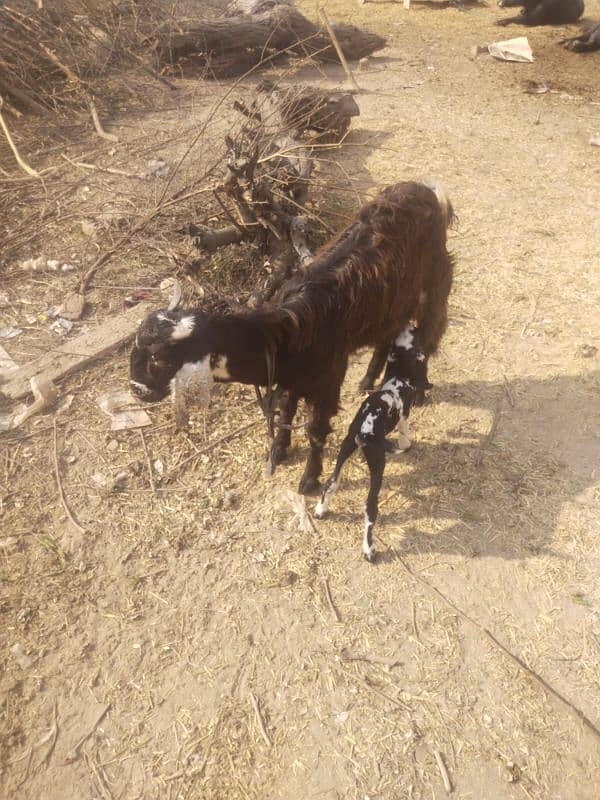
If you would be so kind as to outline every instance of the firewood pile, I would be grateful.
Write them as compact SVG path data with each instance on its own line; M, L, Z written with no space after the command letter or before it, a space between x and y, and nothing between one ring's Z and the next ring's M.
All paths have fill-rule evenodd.
M289 88L277 87L267 81L258 86L257 96L249 106L237 100L233 105L246 119L237 138L227 137L227 177L215 191L214 195L230 224L219 228L189 224L185 230L193 239L195 246L204 254L209 254L235 243L249 242L270 261L270 275L256 290L252 303L256 305L271 296L285 279L312 257L311 242L315 219L309 207L309 194L314 165L313 150L325 140L339 142L347 132L352 118L360 113L352 95L344 92L328 92L304 86Z

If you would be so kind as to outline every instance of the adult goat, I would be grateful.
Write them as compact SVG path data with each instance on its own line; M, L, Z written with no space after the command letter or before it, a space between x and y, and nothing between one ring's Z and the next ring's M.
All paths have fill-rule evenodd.
M201 310L152 312L141 324L131 356L131 387L142 400L155 401L177 392L178 381L194 377L280 388L279 427L272 444L270 458L273 468L285 458L290 442L290 429L300 397L305 399L309 414L307 431L311 448L299 490L305 494L318 488L322 465L322 453L332 417L337 413L341 386L351 352L366 346L375 346L377 352L387 353L390 344L412 319L421 330L421 346L427 358L436 351L447 324L447 302L452 280L453 263L446 247L446 230L453 218L453 209L443 190L420 183L403 182L388 187L362 209L350 225L317 253L312 263L284 284L273 300L257 309L223 314L206 313Z

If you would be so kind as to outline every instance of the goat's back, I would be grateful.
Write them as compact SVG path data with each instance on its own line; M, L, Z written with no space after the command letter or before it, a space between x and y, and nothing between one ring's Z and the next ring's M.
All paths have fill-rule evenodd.
M389 186L362 209L350 225L319 250L310 266L283 285L275 300L275 305L289 317L292 331L290 344L293 349L302 349L326 337L331 346L348 353L360 347L391 340L410 320L418 316L418 308L423 296L437 283L446 279L450 264L446 248L446 227L452 212L450 204L441 203L435 190L423 184L408 182Z

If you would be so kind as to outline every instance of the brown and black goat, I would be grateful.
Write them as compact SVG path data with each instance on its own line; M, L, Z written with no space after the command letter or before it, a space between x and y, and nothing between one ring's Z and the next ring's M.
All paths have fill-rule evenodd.
M340 392L350 353L368 345L386 353L390 344L412 319L420 326L422 348L427 358L435 352L447 325L447 303L452 281L453 262L446 248L446 230L453 218L452 204L441 190L420 183L406 182L387 187L371 202L364 206L351 224L319 251L310 265L284 284L272 301L256 309L227 314L167 310L151 313L141 324L131 356L131 388L142 400L157 401L175 392L179 380L195 374L219 381L280 387L279 426L271 448L270 461L273 467L283 461L290 443L290 429L300 398L305 400L309 413L307 431L311 448L299 491L305 493L317 490L322 469L322 453L332 416L337 414Z

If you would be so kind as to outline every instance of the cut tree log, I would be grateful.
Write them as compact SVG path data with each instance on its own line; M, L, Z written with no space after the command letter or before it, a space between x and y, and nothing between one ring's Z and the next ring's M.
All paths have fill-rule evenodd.
M109 318L77 337L67 341L55 350L45 353L12 373L10 379L0 386L0 395L9 400L17 400L23 398L31 393L30 379L36 375L41 380L57 381L87 366L92 362L110 353L133 338L140 321L154 308L154 304L148 302L140 304L118 316Z
M214 20L179 20L176 25L163 26L156 31L154 45L161 65L176 65L181 69L205 69L205 77L224 78L239 76L262 62L270 63L279 53L300 56L309 56L322 61L338 61L338 57L327 32L303 16L300 11L287 2L267 0L267 2L237 3L235 9L240 8L236 15ZM376 34L350 25L333 23L332 27L345 57L350 61L357 60L385 47L387 40Z

